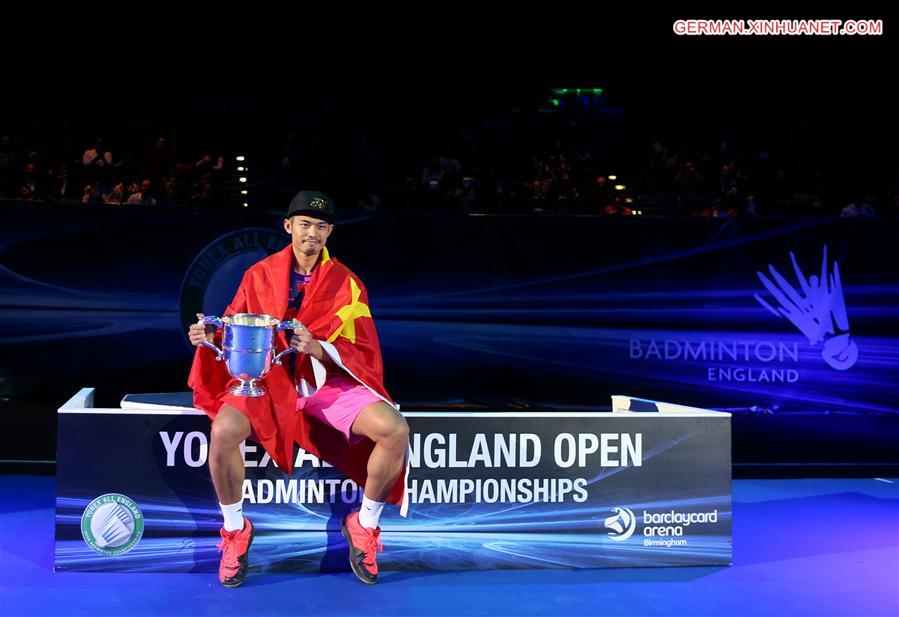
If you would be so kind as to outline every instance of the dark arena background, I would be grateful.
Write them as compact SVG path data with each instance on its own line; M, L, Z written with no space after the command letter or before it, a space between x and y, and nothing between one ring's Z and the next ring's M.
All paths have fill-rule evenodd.
M597 20L560 7L563 19L461 23L447 36L420 22L397 35L370 24L332 38L305 23L263 51L249 44L191 43L189 33L176 26L177 49L128 48L127 62L105 41L55 83L49 66L34 85L32 59L14 63L0 107L0 407L5 429L0 451L1 615L899 615L899 130L893 21L869 10L837 18L882 21L881 35L678 35L676 21L720 16L686 14ZM327 249L365 281L383 355L385 385L413 426L468 435L479 420L498 433L518 424L544 437L566 422L617 413L612 396L632 397L630 412L657 411L659 401L726 416L729 428L664 429L666 463L637 476L596 468L589 501L571 512L545 503L528 514L435 507L384 521L384 566L378 587L360 586L349 569L336 517L312 534L282 504L260 519L247 584L229 591L216 583L220 514L204 460L175 480L156 468L167 450L141 449L165 429L210 434L206 417L124 423L65 420L60 408L84 388L94 388L76 407L123 411L125 397L169 393L179 414L191 406L186 382L194 352L185 332L198 313L221 316L248 266L288 245L282 224L288 203L300 188L331 195L339 215ZM604 527L590 537L584 521L606 521L613 507L650 508L715 507L726 519L689 552L623 551ZM85 505L121 482L122 469L139 481L129 498L146 498L143 543L165 538L151 551L101 560L78 531ZM275 468L252 476L258 483L284 476Z

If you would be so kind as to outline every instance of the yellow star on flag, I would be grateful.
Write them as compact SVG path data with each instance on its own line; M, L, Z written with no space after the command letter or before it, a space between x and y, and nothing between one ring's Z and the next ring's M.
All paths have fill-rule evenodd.
M358 301L362 291L353 278L350 278L351 294L351 302L337 311L336 315L341 319L342 325L328 338L328 342L333 342L338 336L342 336L350 340L350 342L355 344L356 339L355 320L361 317L371 317L370 308L365 304Z

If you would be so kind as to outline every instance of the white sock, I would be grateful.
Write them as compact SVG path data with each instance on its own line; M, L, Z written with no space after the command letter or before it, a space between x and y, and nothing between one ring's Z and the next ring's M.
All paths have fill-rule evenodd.
M225 531L238 531L243 529L244 524L242 510L242 500L230 505L219 504L224 516L224 527Z
M363 495L362 505L359 514L359 521L361 526L365 528L369 528L373 529L378 527L379 518L385 504L385 502L376 502Z

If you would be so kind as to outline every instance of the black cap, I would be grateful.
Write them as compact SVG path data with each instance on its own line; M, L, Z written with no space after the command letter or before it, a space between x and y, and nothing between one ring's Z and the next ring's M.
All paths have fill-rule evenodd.
M288 219L295 215L305 215L331 223L333 223L335 218L335 214L333 202L326 194L316 191L300 191L290 202L287 214Z

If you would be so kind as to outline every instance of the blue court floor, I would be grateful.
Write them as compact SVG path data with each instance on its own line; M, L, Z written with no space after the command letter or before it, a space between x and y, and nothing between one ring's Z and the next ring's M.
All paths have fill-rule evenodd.
M407 617L422 615L701 615L752 616L857 615L869 617L899 615L899 483L894 479L737 480L733 484L733 522L734 566L721 568L684 568L437 572L384 572L377 586L364 586L350 573L298 575L252 572L244 585L233 590L220 587L215 574L133 574L53 573L55 478L46 476L1 475L0 486L0 617L34 616L108 616L195 615L257 617L269 615L345 615Z

